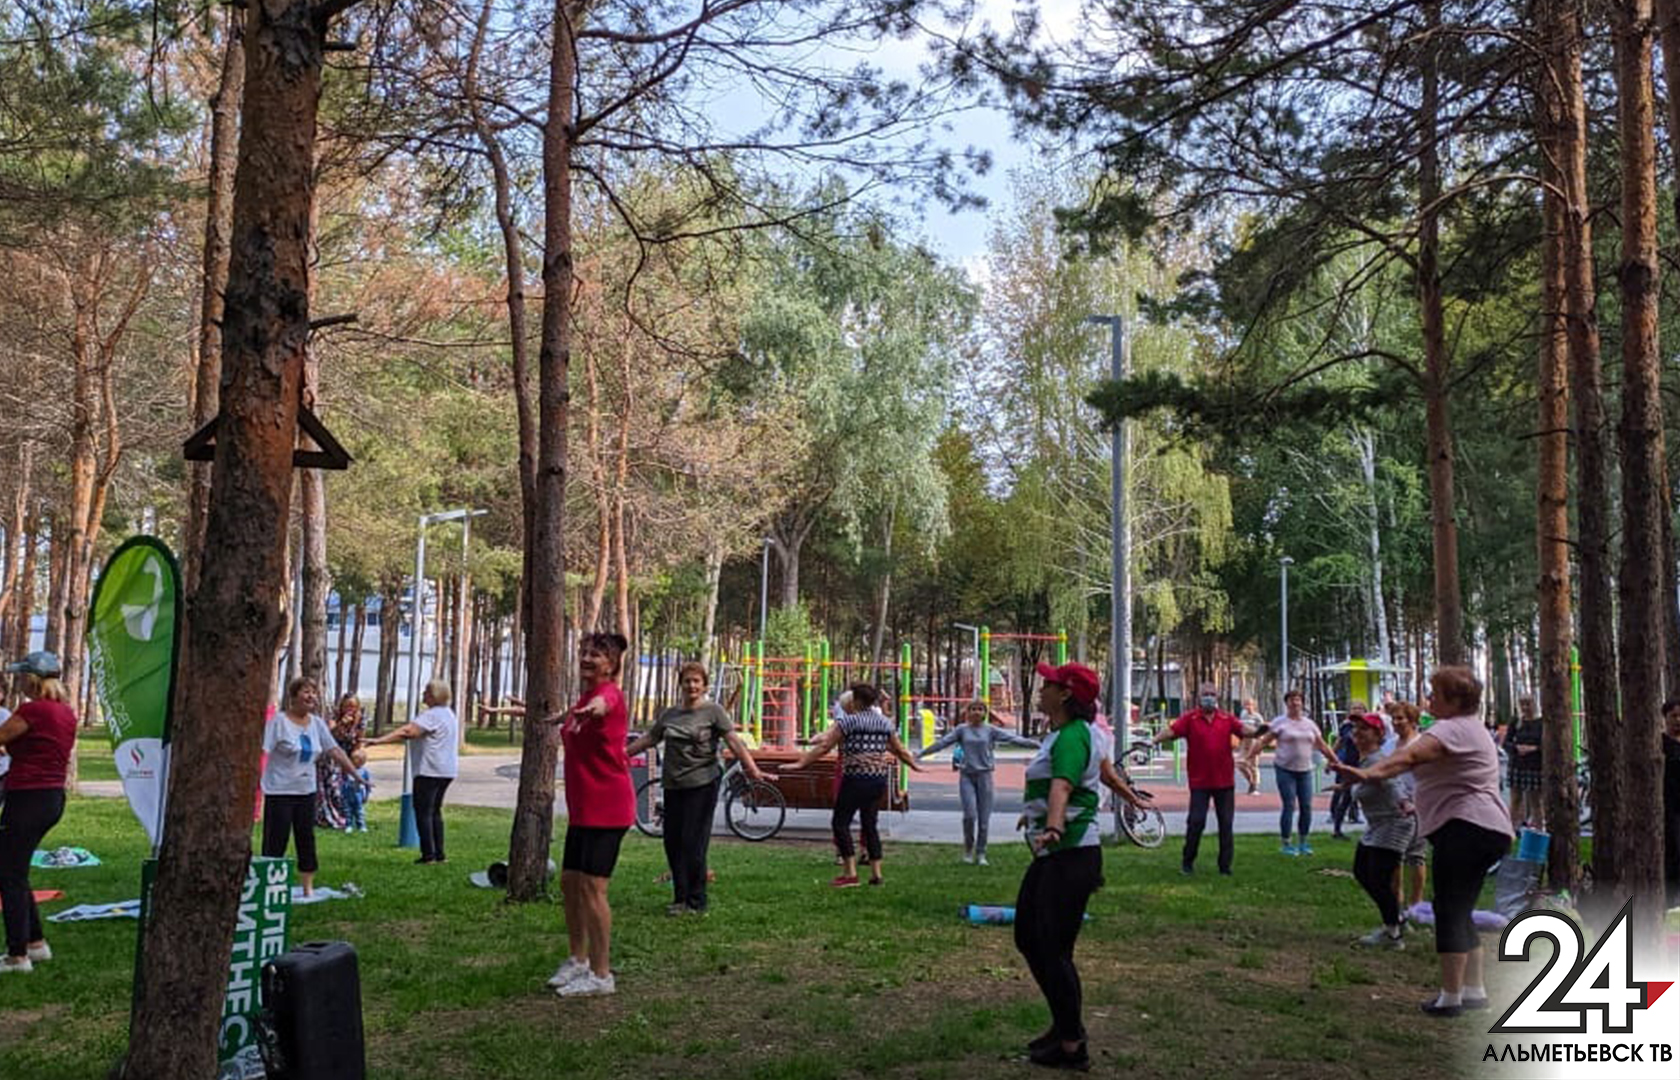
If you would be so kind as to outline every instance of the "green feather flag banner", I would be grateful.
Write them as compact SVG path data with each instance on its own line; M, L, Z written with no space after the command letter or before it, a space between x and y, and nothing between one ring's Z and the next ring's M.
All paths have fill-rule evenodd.
M180 628L181 593L179 568L170 549L155 537L139 536L126 541L110 558L93 592L87 636L91 670L112 742L116 766L130 803L156 848L161 839L163 806L167 788L171 713Z

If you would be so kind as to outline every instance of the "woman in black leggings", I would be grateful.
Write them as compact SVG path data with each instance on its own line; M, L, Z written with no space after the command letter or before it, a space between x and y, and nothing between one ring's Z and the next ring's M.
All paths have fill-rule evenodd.
M261 852L266 857L284 857L290 841L295 839L299 877L305 897L313 894L314 877L318 867L314 832L318 791L317 759L330 755L347 775L356 775L356 769L337 742L328 724L315 711L321 702L318 689L312 678L298 677L287 688L285 711L276 713L264 727L263 748L268 756L260 779L264 798Z
M451 708L452 692L448 683L434 679L425 685L422 695L424 709L411 721L381 737L369 741L369 746L408 740L408 770L413 782L412 800L421 852L417 864L446 863L442 809L444 794L458 773L459 721Z
M31 973L34 964L52 959L29 879L32 854L47 833L58 823L66 807L65 786L78 723L68 703L69 694L59 679L59 663L54 653L36 652L5 668L5 672L21 675L24 704L0 723L0 749L12 759L7 776L8 795L0 812L0 905L3 909L6 949L0 964L0 974Z
M893 757L914 771L923 771L897 737L891 722L875 707L881 696L873 686L858 684L850 687L850 711L832 726L789 768L805 768L837 746L840 750L839 770L842 777L831 822L834 841L842 860L842 872L829 883L837 889L859 886L856 851L851 834L851 821L861 813L865 849L872 871L870 886L883 885L882 851L878 829L879 803L887 793Z
M1367 770L1333 763L1343 777L1363 781L1389 778L1410 770L1416 782L1415 800L1419 831L1429 840L1432 851L1436 948L1441 964L1441 991L1420 1006L1427 1015L1450 1018L1464 1011L1490 1007L1484 982L1482 948L1471 918L1488 871L1507 853L1513 834L1509 813L1500 795L1497 747L1480 718L1483 687L1467 667L1442 667L1432 673L1429 709L1437 718L1433 725L1404 747Z

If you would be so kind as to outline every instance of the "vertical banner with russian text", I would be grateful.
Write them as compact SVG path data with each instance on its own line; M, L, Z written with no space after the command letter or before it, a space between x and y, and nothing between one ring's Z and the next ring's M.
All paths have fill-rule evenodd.
M125 541L109 559L96 585L90 606L87 635L89 663L113 747L115 764L130 804L155 847L161 840L163 804L166 793L170 720L180 627L181 591L179 569L171 550L155 537L141 536Z

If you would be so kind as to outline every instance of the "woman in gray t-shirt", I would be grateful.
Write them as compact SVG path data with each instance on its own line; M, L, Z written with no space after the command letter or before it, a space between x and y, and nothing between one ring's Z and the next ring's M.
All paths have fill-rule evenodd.
M994 748L999 742L1037 750L1038 741L1016 735L989 721L996 716L986 703L978 699L969 702L964 709L964 722L957 724L943 737L921 750L916 756L918 760L955 744L961 751L961 767L959 785L963 814L964 849L963 862L987 865L988 826L993 804L995 760Z
M663 711L649 731L631 742L626 752L633 757L662 742L666 747L663 771L663 839L675 896L666 913L673 915L705 912L707 908L707 855L722 771L718 761L721 746L726 743L751 779L763 778L746 744L737 734L725 709L707 697L708 674L702 665L690 661L678 669L683 704Z
M1396 878L1400 862L1416 833L1416 821L1402 779L1394 777L1365 779L1353 785L1353 794L1365 815L1366 826L1355 852L1353 875L1375 903L1382 920L1382 926L1359 939L1361 944L1399 949L1404 947ZM1385 733L1382 718L1376 713L1354 714L1352 737L1360 756L1359 767L1369 770L1384 757L1381 748Z

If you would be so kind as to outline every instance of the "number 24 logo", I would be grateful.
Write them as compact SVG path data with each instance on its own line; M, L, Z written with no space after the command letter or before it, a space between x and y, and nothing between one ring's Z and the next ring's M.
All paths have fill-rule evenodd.
M1585 1033L1587 1012L1601 1011L1603 1033L1631 1033L1634 1011L1649 1008L1671 984L1664 982L1636 982L1632 980L1632 942L1628 927L1631 899L1585 959L1580 959L1584 945L1579 927L1572 920L1552 911L1528 911L1509 923L1500 940L1499 955L1501 960L1527 960L1535 938L1547 938L1554 944L1553 955L1539 974L1491 1029L1490 1033L1540 1032L1555 1033Z

